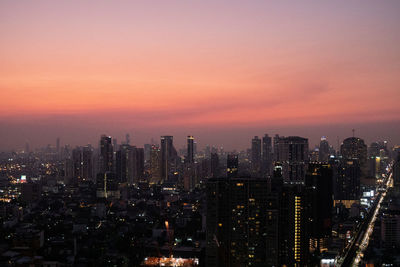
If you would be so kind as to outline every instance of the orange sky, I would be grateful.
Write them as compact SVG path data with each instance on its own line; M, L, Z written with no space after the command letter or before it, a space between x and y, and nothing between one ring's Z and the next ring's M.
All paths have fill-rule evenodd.
M127 129L126 124L152 129L166 129L170 127L215 128L235 125L242 127L304 125L320 125L328 123L366 123L398 121L400 112L400 18L400 1L377 1L323 3L319 1L270 3L259 1L245 3L241 1L204 1L193 3L182 1L137 2L133 1L37 1L26 3L4 0L0 4L0 121L5 124L38 120L48 116L76 116L83 121L89 117L98 123L101 131L101 123L108 120L120 123L119 130Z

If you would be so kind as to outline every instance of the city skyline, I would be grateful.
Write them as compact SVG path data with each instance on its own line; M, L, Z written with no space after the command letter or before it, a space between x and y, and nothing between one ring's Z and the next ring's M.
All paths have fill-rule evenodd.
M34 147L42 146L58 137L70 145L97 144L98 135L105 133L122 140L125 133L131 133L134 143L141 145L164 134L174 135L179 146L184 145L186 134L194 135L201 145L222 145L230 149L242 149L249 146L249 141L254 135L275 134L304 136L310 139L310 147L318 143L321 136L326 135L332 145L352 135L351 128L368 143L384 138L399 144L400 123L398 102L400 98L399 81L400 58L399 1L377 1L321 3L317 1L272 3L259 1L244 3L235 1L188 3L177 1L147 3L95 1L97 3L74 1L63 2L41 1L21 4L14 1L1 1L0 6L0 99L0 149L7 150L22 148L27 141Z

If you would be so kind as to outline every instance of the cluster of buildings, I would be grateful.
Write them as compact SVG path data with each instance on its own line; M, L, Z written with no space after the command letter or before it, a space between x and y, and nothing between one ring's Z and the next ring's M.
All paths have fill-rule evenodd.
M221 147L207 146L199 151L194 136L187 136L185 148L175 149L173 136L161 136L159 143L153 141L142 148L131 144L129 134L121 144L106 134L100 137L99 146L61 147L59 138L54 147L48 146L38 151L30 151L28 145L24 152L0 153L0 218L2 225L0 248L0 263L7 266L28 266L32 264L51 266L119 265L170 266L302 266L336 262L338 258L343 257L360 229L360 223L372 210L379 190L384 190L390 170L393 169L394 184L399 183L400 159L392 161L397 152L388 148L386 142L374 142L368 147L361 138L354 137L346 138L338 149L334 149L324 136L317 147L310 149L308 139L296 136L265 135L260 138L256 136L251 140L251 146L248 150L227 152ZM397 220L395 201L390 201L381 222L385 238L379 240L379 248L397 247L396 232L393 220Z

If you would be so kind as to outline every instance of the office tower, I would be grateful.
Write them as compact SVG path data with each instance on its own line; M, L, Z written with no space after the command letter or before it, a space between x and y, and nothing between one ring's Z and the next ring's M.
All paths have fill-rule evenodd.
M306 214L305 210L306 200L304 190L304 186L300 184L284 184L280 193L279 200L279 217L278 236L279 240L278 245L278 260L279 266L285 265L288 266L306 266L309 259L309 239L306 224Z
M212 178L207 181L207 210L206 239L207 243L206 252L206 261L205 266L263 266L266 261L266 254L265 219L267 181L254 178Z
M273 160L272 145L272 138L267 135L266 133L262 139L262 158L261 169L262 175L263 177L267 177L271 175L272 173L272 164Z
M141 178L142 180L144 173L144 149L142 148L135 148L136 156L136 166L134 174L134 181L132 182L136 183L140 181Z
M176 150L173 145L173 136L161 136L161 163L162 181L168 181L170 177L173 173L175 171L177 158L177 154Z
M194 163L194 137L192 136L187 136L187 150L186 163Z
M134 174L136 162L136 155L134 147L131 146L127 144L124 144L120 146L120 150L117 151L116 156L116 176L118 182L121 183L126 183L133 184L134 182Z
M334 190L334 200L360 200L360 178L361 172L358 160L349 160L343 159L338 162L338 164L334 173L334 183L336 188Z
M258 136L256 136L252 139L251 152L251 173L253 177L260 177L261 175L261 139L258 138Z
M144 159L145 163L149 163L150 161L151 155L151 151L152 145L150 144L144 144Z
M397 156L395 158L393 165L393 182L395 187L400 187L400 152L398 152Z
M238 175L238 155L236 154L228 154L227 159L227 176L228 178L235 177Z
M116 138L115 138L111 141L113 141L113 147L114 151L118 151L119 147L118 149L118 143Z
M220 177L220 170L219 157L217 153L211 153L211 177L218 178L216 177Z
M322 162L328 162L330 155L330 147L328 142L325 136L324 135L321 139L319 147L319 161Z
M282 166L282 174L284 182L289 183L298 183L304 182L305 174L308 161L308 139L300 137L294 136L288 137L276 137L274 140L275 143L274 152L276 152L276 160L278 164Z
M305 179L305 207L307 219L306 224L310 241L310 248L311 252L318 251L321 253L327 249L327 242L329 237L331 237L332 229L332 219L333 197L333 180L332 182L333 174L332 167L326 163L311 163L308 168Z
M130 135L127 133L125 137L125 144L129 145L130 143Z
M97 174L96 181L96 195L98 198L113 199L119 199L120 195L120 192L118 186L118 182L114 173L110 172L105 172L107 173L101 173Z
M150 183L160 183L161 181L161 152L160 148L156 145L152 145L151 147L150 156L150 174L151 178L150 179Z
M100 144L99 167L99 171L100 173L111 172L113 171L113 150L112 139L110 136L102 135L100 140Z
M72 152L72 158L73 170L72 168L73 173L72 174L73 182L76 183L80 181L92 181L93 179L93 151L91 147L90 146L87 146L83 147L76 147Z
M92 181L94 181L94 175L93 156L93 149L90 144L89 146L84 146L82 149L82 157L83 161L82 172L82 176L83 180Z
M342 157L345 159L354 160L358 160L361 171L361 176L366 176L367 174L367 147L363 140L359 138L355 137L349 137L344 140L340 148Z

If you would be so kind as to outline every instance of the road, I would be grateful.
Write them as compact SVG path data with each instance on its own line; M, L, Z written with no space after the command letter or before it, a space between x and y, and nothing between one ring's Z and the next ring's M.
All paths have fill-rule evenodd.
M386 195L386 191L378 194L377 200L365 219L361 225L353 241L344 257L344 258L337 260L337 266L358 266L360 262L369 243L370 237L373 232L375 221L379 213L382 201ZM387 180L386 189L391 185L392 181L392 174L391 172Z

